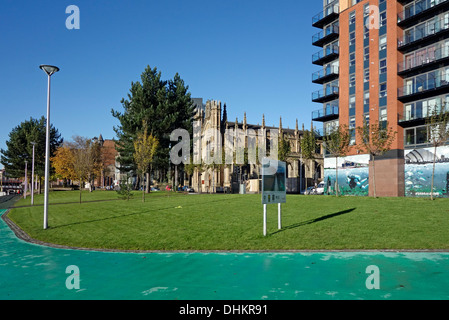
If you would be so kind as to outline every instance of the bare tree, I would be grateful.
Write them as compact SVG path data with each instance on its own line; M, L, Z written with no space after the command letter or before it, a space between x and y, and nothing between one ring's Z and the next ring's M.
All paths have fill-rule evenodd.
M145 202L145 189L143 185L145 175L152 161L158 147L159 143L158 139L150 134L149 136L147 132L147 127L145 122L143 128L144 128L143 132L139 132L135 141L134 142L134 160L137 166L137 171L141 174L142 182L142 202ZM146 182L149 183L149 181Z
M307 161L311 161L315 159L317 144L315 132L314 132L312 128L311 131L305 130L302 138L301 139L301 155L303 159ZM305 173L305 180L306 184L305 188L307 191L307 176ZM305 162L305 164L308 168L307 162Z
M388 127L388 122L383 122L379 123L379 121L372 124L368 124L365 119L362 127L357 127L356 129L360 137L359 143L358 145L360 150L367 153L372 157L373 169L373 196L377 197L376 191L375 176L375 157L383 155L391 149L391 145L395 138L397 133L390 127Z
M73 142L66 143L73 153L73 168L75 179L79 181L80 185L80 194L79 201L81 204L82 198L82 186L84 182L90 182L90 191L92 191L92 186L94 181L94 177L101 172L101 154L100 145L92 140L84 137L79 136L75 136L72 138Z
M332 126L329 131L327 131L323 138L326 151L335 158L336 168L336 185L335 183L336 196L339 196L338 175L338 158L346 156L349 150L350 146L350 134L349 127L346 125Z
M437 148L444 145L449 139L449 110L446 109L445 103L441 108L434 108L430 116L427 121L429 129L429 141L434 148L433 169L432 173L431 190L430 194L433 201L434 197L433 196L434 186L435 168L436 164Z

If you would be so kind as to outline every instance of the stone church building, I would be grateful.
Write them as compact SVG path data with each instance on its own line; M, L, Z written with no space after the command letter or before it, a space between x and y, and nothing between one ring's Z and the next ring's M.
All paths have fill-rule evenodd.
M234 122L228 120L227 115L226 104L222 105L220 101L208 100L205 105L202 98L193 98L196 109L195 121L201 122L201 140L202 150L207 149L207 144L214 143L214 139L206 138L206 131L210 129L221 134L221 139L217 139L225 149L225 132L235 132L240 128L245 134L245 148L248 148L248 139L251 139L251 133L263 132L265 141L269 140L271 132L276 132L279 138L283 137L290 145L290 152L286 159L287 165L287 192L292 193L298 193L303 190L322 181L324 176L324 161L322 144L319 140L314 160L303 160L301 153L301 141L304 131L304 124L299 131L297 119L295 129L283 128L282 123L282 118L280 118L278 127L266 126L263 114L261 124L248 124L245 113L241 122L236 118ZM248 193L260 193L260 164L249 164L240 165L234 164L211 166L204 165L196 167L193 173L184 184L192 186L196 192L213 193L217 192Z

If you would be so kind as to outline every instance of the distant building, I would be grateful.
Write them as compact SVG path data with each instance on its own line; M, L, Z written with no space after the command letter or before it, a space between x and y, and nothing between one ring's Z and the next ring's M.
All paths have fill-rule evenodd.
M107 188L118 184L120 180L120 172L118 168L119 166L117 160L118 153L116 150L115 141L110 139L104 140L101 133L98 138L94 136L93 140L98 142L101 147L101 158L103 170L101 171L101 175L95 179L95 187Z
M5 169L0 169L0 196L7 194L11 194L14 193L18 194L22 194L23 190L23 179L21 178L13 178L8 176L8 174Z
M287 158L287 165L288 191L296 193L323 180L324 174L324 163L321 143L319 143L315 159L307 161L303 160L301 154L301 141L304 131L304 127L299 131L297 120L295 129L283 128L281 118L278 127L264 125L266 117L262 116L262 124L247 124L246 112L241 123L237 119L233 122L228 121L227 116L226 104L222 105L220 101L208 101L204 105L201 98L195 98L196 113L195 120L201 122L201 140L202 150L208 149L207 144L221 142L224 149L226 129L235 132L240 128L246 134L245 147L248 148L248 140L252 138L250 132L263 132L265 141L270 138L270 131L274 130L280 137L284 137L290 144L291 151ZM234 193L240 192L243 185L246 192L260 192L260 165L255 164L239 165L233 164L219 166L215 168L204 166L197 168L187 182L195 191L212 192L230 191ZM216 141L206 138L206 132L209 128L220 134L221 138Z

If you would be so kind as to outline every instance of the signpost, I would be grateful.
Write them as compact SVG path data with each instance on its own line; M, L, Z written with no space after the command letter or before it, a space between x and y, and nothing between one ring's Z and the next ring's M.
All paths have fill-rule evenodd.
M262 162L262 200L264 216L263 217L263 233L265 237L267 233L267 204L278 204L278 229L282 229L281 216L281 203L286 203L286 163L281 161L267 158L264 158Z

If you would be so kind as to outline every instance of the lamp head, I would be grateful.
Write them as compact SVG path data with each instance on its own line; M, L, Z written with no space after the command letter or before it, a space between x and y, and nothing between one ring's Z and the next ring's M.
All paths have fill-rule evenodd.
M43 70L48 76L50 76L59 71L59 68L55 66L47 65L40 65L39 68Z

